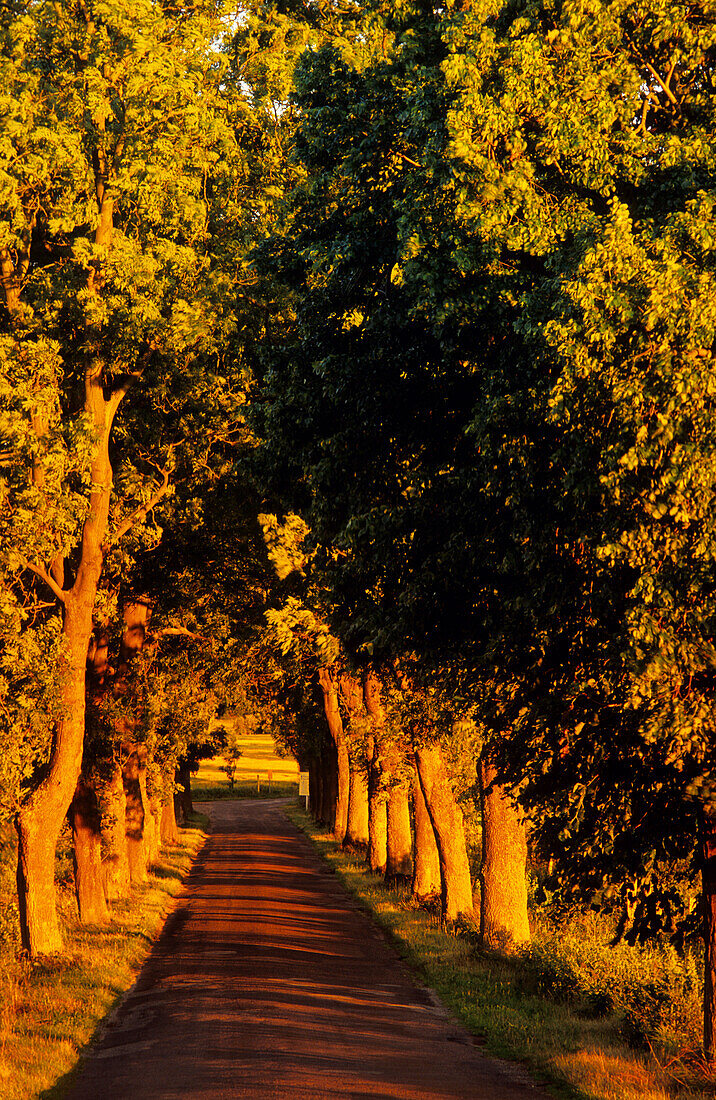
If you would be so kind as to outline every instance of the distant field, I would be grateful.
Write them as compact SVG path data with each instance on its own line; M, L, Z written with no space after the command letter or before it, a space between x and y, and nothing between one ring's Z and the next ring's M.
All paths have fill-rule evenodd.
M222 769L225 760L219 756L201 762L197 775L192 778L192 793L196 800L226 797L238 797L278 795L290 795L297 792L299 767L293 758L282 758L277 755L272 736L260 734L248 734L240 738L242 754L237 766L233 793L226 774Z

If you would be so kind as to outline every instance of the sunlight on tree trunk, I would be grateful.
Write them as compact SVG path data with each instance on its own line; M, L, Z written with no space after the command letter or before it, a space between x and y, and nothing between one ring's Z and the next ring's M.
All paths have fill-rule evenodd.
M527 847L525 825L514 803L503 789L494 782L496 774L494 768L483 759L480 771L483 830L483 851L480 875L481 883L481 937L484 944L497 950L506 951L531 941L527 905L526 870Z
M435 744L415 750L415 759L422 791L434 831L440 857L442 913L445 921L453 921L460 916L473 916L472 886L465 842L463 819L449 783L439 747Z
M368 797L368 784L365 770L357 763L351 765L349 797L348 814L344 843L346 847L361 849L367 845L369 836L368 827L369 812Z
M324 667L319 669L319 682L321 689L325 716L335 752L336 776L337 791L333 813L333 834L338 842L342 843L346 834L348 814L350 785L350 768L348 750L338 700L338 678L332 669Z
M386 880L391 883L411 881L412 873L412 840L409 802L407 789L402 785L392 787L387 802L387 839Z
M431 900L441 896L441 882L439 854L435 834L425 802L417 770L416 768L413 779L413 795L415 835L414 867L412 885L412 895L419 902Z

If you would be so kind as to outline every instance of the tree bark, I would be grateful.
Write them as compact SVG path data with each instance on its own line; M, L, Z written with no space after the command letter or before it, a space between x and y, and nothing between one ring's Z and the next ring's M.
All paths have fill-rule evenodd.
M481 936L483 944L497 950L504 951L531 941L527 905L526 872L527 847L525 826L519 811L504 789L495 783L496 773L491 764L483 758L480 768L483 844L481 872Z
M473 900L469 865L466 849L462 814L456 802L448 780L439 746L434 744L415 750L415 759L422 791L433 828L438 848L441 874L441 899L443 921L455 921L459 916L473 917Z
M702 811L701 869L702 873L704 960L703 1022L704 1028L703 1048L706 1061L712 1063L716 1057L716 816Z
M322 762L323 780L322 822L332 833L335 827L335 821L338 792L338 765L336 748L332 738L325 737Z
M368 824L369 820L368 787L367 777L364 770L356 763L352 763L351 771L348 812L344 846L353 849L363 849L367 846L369 837Z
M185 759L180 759L176 773L176 783L183 788L175 797L175 813L177 804L180 808L177 815L180 822L185 827L193 813L193 807L191 787L191 772L189 762Z
M341 717L338 699L338 677L333 669L326 667L319 669L319 682L321 689L325 716L335 752L336 776L336 796L331 815L333 822L333 833L338 843L343 843L346 834L348 814L350 782L350 767L348 750Z
M123 771L123 777L126 802L126 811L125 824L130 880L133 885L146 881L148 856L145 840L145 822L147 811L146 788L146 750L143 745L131 746Z
M109 902L130 896L130 875L126 834L126 799L121 766L116 762L105 795L105 820L102 827L103 841L103 875L105 894Z
M73 854L75 891L80 922L84 924L105 924L109 917L104 888L102 860L101 816L95 791L81 774L68 814L72 829L74 850Z
M412 876L412 840L408 792L403 785L392 787L389 794L387 805L387 845L386 878L390 883L409 882Z
M420 903L436 899L441 896L441 879L439 854L435 834L425 802L416 767L413 780L414 830L415 834L414 855L414 865L412 885L412 896Z
M387 863L387 800L384 792L371 788L371 782L369 777L369 839L367 857L367 863L373 873L384 875Z
M145 839L147 858L147 868L150 869L158 864L160 853L160 832L161 810L161 801L157 793L147 797L145 820Z
M365 677L363 683L363 697L366 710L372 720L375 733L369 738L367 747L368 767L369 823L369 841L367 859L370 869L375 873L384 874L387 866L387 777L383 773L383 762L381 757L379 736L384 724L384 713L380 696L381 684L374 672L370 670Z
M369 817L368 796L367 762L362 741L355 736L353 724L359 720L364 710L362 686L357 678L344 671L340 676L339 683L342 698L349 717L349 730L353 735L353 747L351 747L351 736L347 738L348 744L350 777L348 810L344 846L355 849L366 849L369 837L368 822Z
M163 846L175 846L179 844L180 838L175 812L175 808L173 792L170 792L162 801L161 809L160 830L160 840Z
M367 863L371 871L381 875L385 873L387 862L387 793L383 785L381 769L373 739L369 745L368 778L368 795L369 807Z
M118 391L108 401L104 395L102 373L94 365L85 375L85 409L96 429L97 443L91 466L91 481L95 489L90 495L88 512L83 525L80 556L74 583L70 589L61 590L55 581L53 589L64 607L63 632L66 644L58 674L62 717L57 720L50 761L42 779L18 812L15 823L18 836L17 883L22 945L31 956L57 952L63 948L56 910L55 879L55 852L60 830L76 788L81 768L85 725L87 656L92 629L92 615L103 562L103 541L106 530L112 479L108 445L112 422L122 396Z

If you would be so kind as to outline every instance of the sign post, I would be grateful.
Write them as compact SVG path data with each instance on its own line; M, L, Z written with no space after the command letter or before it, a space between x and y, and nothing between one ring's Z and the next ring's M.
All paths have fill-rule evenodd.
M309 772L299 772L299 797L305 797L305 805L306 811L308 811L309 795Z

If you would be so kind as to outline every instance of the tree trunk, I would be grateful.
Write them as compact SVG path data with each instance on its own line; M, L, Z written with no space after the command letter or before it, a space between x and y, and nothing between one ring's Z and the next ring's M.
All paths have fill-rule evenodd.
M358 679L344 670L339 677L339 685L345 708L349 717L348 732L354 736L347 736L350 770L348 811L344 846L356 849L366 848L368 842L368 795L367 762L362 742L356 734L354 726L364 712L363 693L362 685Z
M160 839L163 846L175 846L179 844L180 838L175 812L175 808L173 791L163 800L161 808L160 831Z
M393 787L390 791L387 804L387 845L386 878L389 883L407 883L412 877L412 841L409 802L407 791L402 785Z
M327 736L324 742L322 763L323 771L323 789L322 822L332 833L335 827L338 792L338 765L336 748L332 739Z
M703 933L705 954L703 1015L704 1031L704 1056L707 1062L713 1062L716 1055L716 816L702 812L702 836L701 851L703 906Z
M109 492L91 495L97 514L86 520L81 561L74 587L64 593L64 636L68 644L65 657L59 671L63 717L57 721L51 758L45 776L18 812L16 823L18 839L17 884L22 946L32 957L62 951L62 942L56 910L55 877L55 852L60 831L76 788L81 768L85 722L85 671L92 624L92 614L102 562L99 529L104 535ZM101 473L94 462L96 480L102 481Z
M482 809L483 851L480 875L481 883L481 937L484 945L503 951L531 941L527 907L526 870L527 848L525 826L517 808L504 790L494 782L496 775L495 769L483 758L480 769Z
M125 824L130 880L133 885L146 881L148 857L145 840L145 822L147 810L146 793L146 751L143 746L137 745L131 749L123 770L124 789L126 798L126 813Z
M433 828L439 852L441 879L442 920L453 921L460 916L473 917L473 900L469 865L466 849L462 814L456 802L448 780L439 746L434 744L415 750L415 759L422 791Z
M157 865L160 854L160 836L161 802L159 796L155 794L146 798L145 829L145 839L148 869Z
M415 835L414 854L414 866L412 886L412 895L419 902L431 901L441 896L441 882L439 854L435 835L422 791L416 768L413 779L413 794Z
M84 924L105 924L109 916L106 901L102 869L102 855L101 818L95 790L81 774L68 814L73 833L75 890L80 922Z
M175 797L175 813L178 802L179 809L177 815L182 826L186 826L193 812L193 808L191 786L191 772L189 762L185 759L180 759L177 769L176 776L176 783L183 788Z
M333 835L342 844L346 834L349 802L350 774L349 755L338 702L338 680L334 671L328 667L319 669L319 682L322 694L324 711L335 754L336 776L335 780L336 792L335 801L331 814L333 821Z
M320 782L318 762L315 758L311 758L308 763L309 779L309 809L315 820L319 821L320 786Z
M130 876L126 834L126 798L121 765L115 764L110 782L106 788L105 801L106 806L105 817L102 827L103 847L104 851L102 868L105 894L109 902L130 896Z
M363 769L358 764L352 764L351 769L348 812L344 847L356 849L364 849L368 843L368 820L369 816L368 803L368 786L367 777Z
M40 815L28 813L26 809L16 819L18 842L17 884L22 946L33 957L62 951L62 942L56 911L55 882L55 852L60 827L55 825L56 814L43 825Z
M368 828L369 838L367 856L367 862L372 872L384 875L387 863L387 795L382 783L382 774L380 766L377 760L374 745L370 753L368 778L369 820Z

